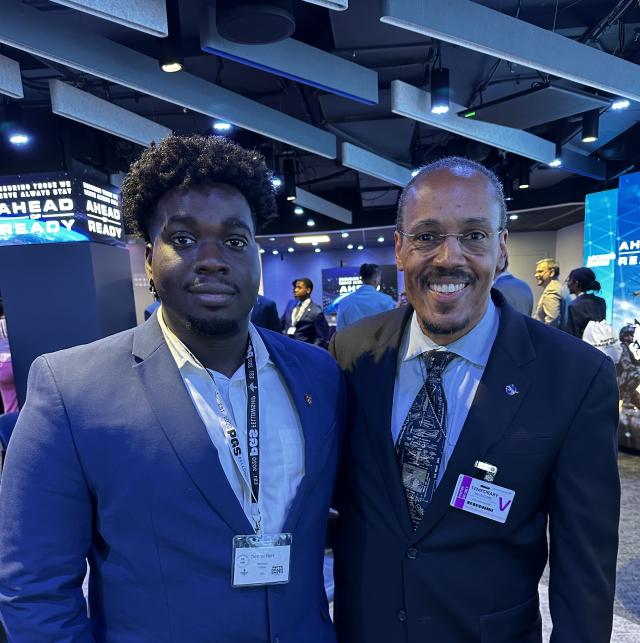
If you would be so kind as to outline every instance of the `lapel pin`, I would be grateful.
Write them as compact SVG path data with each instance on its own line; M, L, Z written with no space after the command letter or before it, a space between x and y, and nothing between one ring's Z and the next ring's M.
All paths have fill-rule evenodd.
M505 386L505 392L510 396L514 396L518 394L519 392L517 388L514 384L509 384Z
M311 406L313 401L311 394L307 393L305 393L304 397L306 402L308 406Z

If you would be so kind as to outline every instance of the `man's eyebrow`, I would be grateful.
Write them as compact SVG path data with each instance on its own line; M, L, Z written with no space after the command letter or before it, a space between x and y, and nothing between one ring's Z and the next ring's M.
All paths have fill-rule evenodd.
M198 218L188 214L177 213L170 216L167 220L166 225L198 225L200 222ZM230 217L221 221L220 225L229 228L242 228L250 234L254 232L244 219L237 217Z
M424 218L426 219L421 219L415 222L412 226L413 229L420 227L425 227L430 226L441 227L445 224L441 219L435 220L437 219ZM462 225L484 225L490 222L490 218L478 216L479 217L468 217L462 221Z

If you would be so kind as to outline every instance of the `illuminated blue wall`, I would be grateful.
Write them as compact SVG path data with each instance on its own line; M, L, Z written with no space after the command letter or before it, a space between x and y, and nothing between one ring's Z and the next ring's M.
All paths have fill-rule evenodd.
M618 196L618 189L601 192L587 195L585 203L584 250L584 265L592 269L601 285L602 289L598 294L605 299L607 306L607 322L612 323L613 311L615 266L616 252Z

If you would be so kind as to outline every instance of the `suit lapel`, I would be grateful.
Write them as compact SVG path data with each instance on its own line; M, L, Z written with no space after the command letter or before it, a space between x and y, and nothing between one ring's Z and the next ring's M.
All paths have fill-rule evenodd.
M388 322L383 326L375 339L376 348L363 358L363 363L358 365L358 370L364 381L359 384L358 389L369 392L364 405L367 421L365 429L379 467L381 471L390 500L401 526L407 535L413 533L405 497L391 430L393 399L399 352L404 330L411 319L413 309L408 306L390 315ZM372 372L376 375L375 379L371 377Z
M452 495L460 473L477 477L481 474L474 466L475 460L484 460L488 452L503 436L531 386L530 379L522 369L523 365L536 357L523 317L508 306L503 305L503 298L492 291L501 311L500 327L486 367L459 438L443 477L423 518L414 534L414 542L418 541L429 533L445 515L449 508ZM506 388L510 385L516 386L517 394L509 394ZM499 484L499 473L496 483Z
M279 338L275 341L266 333L257 328L276 367L283 377L294 404L299 417L304 438L304 450L305 472L289 511L283 528L285 532L293 532L302 512L305 498L313 487L313 482L317 476L320 464L315 456L319 450L319 438L323 436L326 426L320 425L313 407L313 393L314 389L310 382L303 365L297 356L286 351L283 347L278 345L277 341L290 341ZM311 405L307 400L311 399Z
M216 450L185 386L176 364L165 342L155 315L145 323L134 330L133 354L139 360L134 367L142 383L146 395L157 420L183 466L208 503L235 534L251 534L253 530L224 473Z

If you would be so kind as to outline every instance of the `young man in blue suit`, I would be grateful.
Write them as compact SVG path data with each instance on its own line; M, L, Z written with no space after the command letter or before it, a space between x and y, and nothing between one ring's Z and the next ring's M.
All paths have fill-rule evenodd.
M350 418L344 449L344 467L337 493L339 517L335 553L335 616L339 642L351 643L542 643L538 587L548 556L547 527L550 539L549 601L553 626L552 643L609 643L612 624L619 506L616 439L618 396L612 360L585 343L516 312L491 285L507 254L506 212L501 185L493 173L466 159L450 158L426 166L409 184L400 198L395 242L398 268L403 271L410 306L363 320L337 334L332 348L346 375Z
M249 324L261 274L254 231L274 214L275 202L264 160L221 137L170 137L143 153L123 184L123 211L147 240L147 271L162 307L141 326L94 343L37 358L31 369L27 400L10 443L0 494L0 612L10 640L25 643L228 643L334 643L336 637L329 615L322 574L325 531L343 421L343 382L337 366L326 352ZM81 591L87 558L89 562L89 614Z

